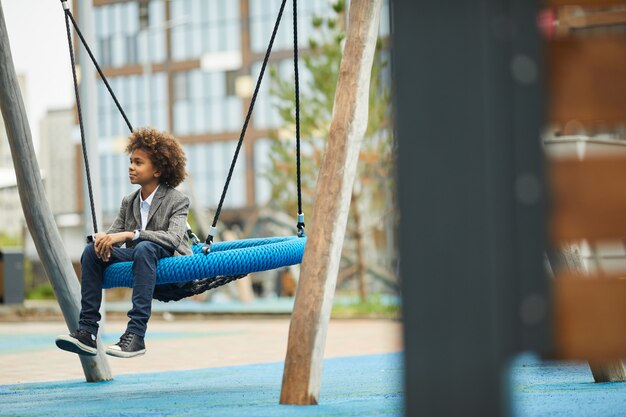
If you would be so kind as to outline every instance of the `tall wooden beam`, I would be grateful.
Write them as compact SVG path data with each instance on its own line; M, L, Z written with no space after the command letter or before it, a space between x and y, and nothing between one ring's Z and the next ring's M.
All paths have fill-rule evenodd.
M337 84L334 106L328 141L319 174L314 205L295 303L290 326L280 403L298 405L317 404L321 381L323 354L344 237L360 148L367 125L370 77L378 31L382 0L353 0L350 5L348 31Z
M37 161L24 105L20 92L12 58L2 7L0 3L0 107L4 121L14 164L21 203L29 230L35 243L37 251L49 278L69 329L74 332L78 324L80 305L80 287L70 259L65 249L46 198ZM98 339L98 355L94 357L80 356L86 380L90 382L112 380L111 371L105 358L103 346Z

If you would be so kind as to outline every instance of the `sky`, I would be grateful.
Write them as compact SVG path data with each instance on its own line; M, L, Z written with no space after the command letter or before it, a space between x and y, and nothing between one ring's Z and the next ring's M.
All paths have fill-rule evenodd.
M16 73L25 75L26 81L25 103L35 146L39 141L39 124L48 109L68 108L74 104L72 78L63 8L59 0L0 0L7 28Z

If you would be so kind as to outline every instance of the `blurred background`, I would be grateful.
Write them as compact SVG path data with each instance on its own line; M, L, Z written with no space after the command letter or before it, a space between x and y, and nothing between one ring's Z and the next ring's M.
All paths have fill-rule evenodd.
M183 143L188 159L188 179L179 188L191 197L190 224L201 240L205 238L221 194L281 1L253 0L224 1L214 0L93 0L93 7L86 2L73 1L72 12L86 36L93 35L90 45L111 86L134 127L149 125L171 132ZM57 2L41 1L34 17L31 4L16 1L3 4L12 50L26 104L47 197L67 250L78 273L84 238L91 226L90 212L86 208L82 154L62 7ZM295 148L292 10L287 6L274 46L270 61L224 205L217 240L295 234L297 208ZM358 179L353 191L350 217L338 283L339 302L356 308L394 314L398 311L396 222L393 171L393 137L390 119L390 30L389 3L384 1L370 101L370 120L360 156ZM330 122L347 16L345 1L318 0L302 2L298 14L300 54L303 210L310 217L317 174ZM128 129L93 65L79 68L79 81L86 70L95 74L92 100L82 98L83 113L95 116L86 130L96 155L90 154L101 229L106 230L116 216L122 197L134 190L127 177L128 157L124 152ZM24 255L24 286L26 299L54 298L25 225L17 191L9 146L3 126L0 130L0 209L5 220L0 226L0 249ZM297 267L251 275L250 279L194 298L199 302L291 298L300 273ZM130 292L125 289L107 290L107 300L129 300ZM85 51L75 38L75 50L81 54Z

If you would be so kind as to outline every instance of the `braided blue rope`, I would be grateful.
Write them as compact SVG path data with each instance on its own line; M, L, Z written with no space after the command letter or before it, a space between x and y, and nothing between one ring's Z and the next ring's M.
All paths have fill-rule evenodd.
M305 237L290 236L267 238L234 240L214 243L211 248L211 252L206 255L202 253L202 243L192 246L193 255L185 256L177 256L161 259L157 266L157 285L162 284L184 282L211 277L239 275L268 270L301 263L306 241ZM133 280L132 273L132 262L120 262L106 268L103 287L107 288L122 287L132 287Z

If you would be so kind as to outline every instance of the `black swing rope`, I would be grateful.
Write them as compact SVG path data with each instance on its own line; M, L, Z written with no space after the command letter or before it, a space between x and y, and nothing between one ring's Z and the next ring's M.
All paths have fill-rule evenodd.
M132 133L134 129L133 128L119 101L113 91L107 79L99 65L88 44L85 39L76 22L72 14L66 9L66 14L71 21L75 30L86 50L90 58L102 79L115 104L123 118L130 132ZM64 2L68 0L60 0Z
M95 204L93 194L82 115L76 71L76 67L70 29L70 21L111 96L131 133L134 131L130 122L78 26L70 10L67 0L61 0L64 11L70 56L81 136L81 140L90 202L94 233L98 232L95 210ZM209 253L219 217L245 135L268 62L287 0L283 0L276 20L255 88L240 135L237 146L212 224L211 230L203 247L203 253ZM296 138L297 180L298 210L298 236L304 236L304 216L302 212L301 184L300 139L299 94L298 51L297 28L297 0L293 0L293 20L294 54Z
M78 26L71 12L67 0L61 0L61 2L64 12L70 59L71 63L74 87L81 138L81 143L85 169L88 192L90 202L91 212L94 234L98 233L98 229L90 170L87 149L82 112L76 69L75 58L71 36L70 21L102 79L131 133L134 129L119 102L83 35Z
M98 232L97 220L95 210L95 206L88 160L87 149L84 130L78 84L77 80L76 67L74 57L69 20L70 13L69 6L65 0L61 0L65 13L65 19L68 41L74 86L80 130L83 155L85 166L88 191L90 202L94 234Z
M297 188L298 210L298 220L297 224L298 236L303 237L305 225L304 220L304 215L302 209L301 177L300 146L300 113L299 90L298 51L297 8L297 0L293 0L293 36L294 40L293 49L294 60L295 102L296 141L296 154L297 176Z
M209 253L210 249L224 201L232 176L251 116L268 62L283 13L286 4L286 0L282 0L279 11L264 58L251 100L240 135L235 153L229 169L228 174L212 224L211 229L207 237L204 245L202 249L204 253ZM293 0L293 9L294 21L293 25L294 33L294 57L295 79L296 103L297 159L298 203L298 236L304 236L304 225L301 204L300 167L299 96L298 61L297 54L297 0Z

